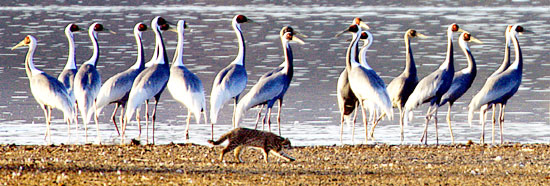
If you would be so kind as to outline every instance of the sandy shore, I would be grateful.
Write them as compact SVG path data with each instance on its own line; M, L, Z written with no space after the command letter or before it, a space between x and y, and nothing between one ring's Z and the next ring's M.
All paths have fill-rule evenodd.
M268 185L405 185L546 185L550 184L550 145L539 144L494 146L466 145L446 146L401 146L379 145L338 146L296 147L285 152L296 158L295 162L284 162L270 155L270 163L264 163L260 152L253 149L246 150L243 154L245 163L237 163L232 153L226 156L226 162L215 161L223 147L214 147L186 144L171 144L154 146L132 145L110 145L106 146L90 145L30 146L0 145L0 184L15 185L19 184L30 185L140 185L251 185L255 184Z

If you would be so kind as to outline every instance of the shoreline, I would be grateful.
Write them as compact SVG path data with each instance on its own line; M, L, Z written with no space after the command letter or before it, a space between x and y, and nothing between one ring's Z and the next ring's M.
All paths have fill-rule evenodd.
M242 155L244 163L238 163L231 152L226 155L224 163L217 160L223 146L212 147L192 144L142 145L14 145L10 144L0 145L0 174L4 175L0 180L0 184L59 185L87 185L94 184L133 185L137 184L154 185L168 185L172 184L187 185L248 185L252 184L273 185L297 185L301 184L314 185L338 184L347 185L367 184L378 185L394 184L463 185L497 184L506 185L539 185L550 184L550 144L520 144L516 143L496 146L472 144L446 145L392 145L378 144L374 145L312 146L299 146L284 151L297 160L293 162L286 162L274 156L269 157L270 163L264 163L260 152L252 149L245 149Z

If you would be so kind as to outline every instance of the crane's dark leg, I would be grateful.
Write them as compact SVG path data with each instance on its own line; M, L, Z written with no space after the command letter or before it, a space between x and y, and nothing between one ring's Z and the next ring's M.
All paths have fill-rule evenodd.
M447 120L450 133L452 141L453 146L455 144L454 137L452 130L451 115L451 108L453 103L451 102L449 102L449 105L447 115Z
M427 132L429 121L431 117L430 112L431 114L431 110L433 105L431 105L428 109L425 119L426 120L425 127L422 137L420 141L425 143L427 146Z
M365 129L365 143L368 143L368 117L366 113L365 107L363 101L361 100L360 102L362 115L363 117L363 121Z
M500 134L501 144L503 144L503 125L504 121L505 107L506 105L505 104L501 104L500 119Z
M403 120L404 118L404 114L405 114L402 108L401 104L398 104L398 108L400 115L400 120L399 118L400 125L400 129L401 137L400 135L401 143L402 145L404 142L404 124Z
M496 105L493 106L492 117L492 143L494 146L495 142L495 133L496 117Z
M283 101L282 97L280 100L279 98L278 112L277 117L277 121L279 133L279 135L281 135L281 131L280 122L281 121L280 117L282 108Z
M122 125L124 122L125 107L122 105L121 108L121 113L119 117L120 117L119 119L120 121L118 122Z
M436 145L438 145L438 120L437 115L439 106L437 103L435 106L435 113L433 114L435 127L436 139ZM427 144L427 141L426 142Z
M485 110L480 111L480 122L482 130L481 134L480 143L481 144L483 145L484 144L484 140L485 124L485 119L487 118L485 118L487 110L488 109L483 109Z
M343 143L343 128L345 120L344 112L341 112L341 118L340 123L341 121L340 132L340 141L342 145Z
M51 125L51 116L52 108L48 106L47 105L48 116L47 121L48 139L48 144L51 144L51 129L50 131Z
M258 112L257 117L255 124L255 128L253 129L257 129L257 126L261 117L261 113L263 109L264 105L261 105L261 106Z
M352 144L354 144L355 130L355 126L359 110L359 106L360 106L358 101L355 102L355 107L354 111L355 109L354 115L352 119Z
M101 144L101 140L99 124L98 119L97 106L96 101L95 99L93 103L94 107L94 120L96 125L97 141L98 144Z
M146 116L145 114L146 118L146 142L148 145L148 134L149 118L149 112L148 108L149 108L148 106L149 100L146 100L145 102L146 106L145 108Z
M191 113L189 109L188 110L187 117L187 121L185 122L187 122L186 126L185 135L185 139L188 140L189 140L189 127L191 119Z
M119 136L120 136L120 134L116 121L116 114L118 109L120 105L119 103L115 103L115 108L112 114L111 119Z
M153 145L155 145L155 127L156 115L156 111L159 100L160 95L157 97L156 95L155 99L155 103L152 114L152 137Z
M238 101L240 94L236 96L234 100L234 111L232 117L233 128L234 128L238 127L236 125L235 117L236 109L238 102Z
M44 135L44 139L46 142L47 138L48 134L49 134L49 132L48 128L49 130L48 117L47 106L44 105L40 107L44 110L43 111L45 116L46 126L46 130Z
M267 111L267 115L266 113L268 128L269 130L267 131L271 132L271 124L270 117L271 119L272 106L271 108L268 104Z
M78 104L79 103L75 102L75 107L74 105L75 109L75 122L77 134L78 134Z

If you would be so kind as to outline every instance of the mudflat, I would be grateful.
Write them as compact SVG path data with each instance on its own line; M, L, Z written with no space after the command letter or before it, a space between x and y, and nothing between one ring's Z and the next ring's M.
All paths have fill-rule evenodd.
M270 155L270 162L266 164L262 159L262 153L254 149L246 149L242 155L245 162L239 164L231 152L227 154L224 162L219 162L218 158L223 146L212 147L190 144L170 144L166 145L80 145L34 146L0 145L0 184L13 185L170 185L353 185L523 185L550 185L550 144L511 144L494 146L473 144L430 146L414 145L360 145L295 147L285 151L297 160L293 162L286 162Z

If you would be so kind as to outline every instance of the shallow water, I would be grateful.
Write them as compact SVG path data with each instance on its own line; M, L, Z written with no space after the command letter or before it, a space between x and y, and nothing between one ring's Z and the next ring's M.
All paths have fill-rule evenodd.
M305 45L292 44L295 60L295 76L285 98L281 128L283 136L290 138L294 145L322 145L339 144L339 113L336 101L336 81L345 64L344 60L349 36L334 39L333 35L344 29L354 17L362 17L372 28L374 42L368 54L369 63L387 83L402 71L404 59L403 33L410 27L432 38L412 40L412 46L419 76L423 77L435 69L444 60L446 40L444 30L448 24L455 22L481 40L485 44L469 44L478 65L478 75L472 87L453 107L453 128L456 142L479 141L480 127L477 120L471 129L467 123L467 105L472 97L481 87L486 77L500 65L503 53L505 25L519 23L536 33L519 36L524 56L523 81L519 91L508 103L504 128L506 141L528 143L550 142L548 87L550 65L545 63L550 59L547 41L550 36L546 31L550 30L548 5L540 2L525 2L474 4L457 5L453 2L427 2L412 5L391 1L378 5L371 5L364 2L338 2L319 5L306 1L299 3L269 3L259 0L247 5L236 1L229 5L220 5L201 2L192 4L146 3L138 5L123 1L109 5L86 3L69 6L63 3L43 1L41 5L12 4L0 3L0 35L2 42L0 53L0 143L33 144L44 144L43 136L45 129L43 113L31 94L23 66L26 49L8 50L29 34L35 36L39 43L35 57L35 65L55 78L64 66L67 54L67 43L63 31L65 25L73 22L85 28L93 21L98 21L118 34L99 33L101 53L98 69L104 81L116 73L124 70L134 63L136 54L132 29L134 24L141 21L149 25L152 18L158 14L175 23L180 19L188 20L191 29L186 33L185 52L185 65L202 79L208 96L214 76L236 56L237 49L236 38L229 24L234 14L244 14L258 23L242 25L247 48L246 63L249 76L248 88L252 86L262 74L277 66L283 61L278 32L282 26L289 25L309 36ZM158 106L156 143L184 142L186 110L165 91ZM67 127L59 111L53 111L54 119L52 127L53 143L84 143L84 129L81 123L77 132L72 125L71 138L67 137ZM397 119L393 121L382 121L376 129L376 142L399 144L399 127ZM405 129L406 143L418 143L424 124L423 114L427 109L426 105L416 109L414 121ZM119 139L109 119L113 106L108 106L100 117L101 136L104 143L118 143ZM75 35L78 66L91 55L91 43L86 33L79 33ZM210 125L197 124L192 120L189 142L203 144L210 138ZM233 104L227 104L221 112L215 135L220 135L231 128L230 122ZM444 119L447 106L440 108L439 138L441 143L450 143L449 133ZM455 41L455 69L463 69L467 61ZM176 46L176 33L166 33L164 36L170 58ZM154 45L153 32L147 32L143 35L148 60ZM257 110L253 109L247 112L242 126L253 127ZM356 128L355 143L362 143L364 139L364 126L358 122ZM138 137L137 126L134 121L128 128L128 138ZM345 126L344 143L351 143L351 126ZM94 124L88 127L89 142L94 140L96 133ZM433 124L429 126L430 143L434 142L435 134ZM490 126L487 126L486 141L490 141ZM141 140L147 135L143 132Z

